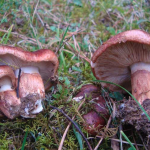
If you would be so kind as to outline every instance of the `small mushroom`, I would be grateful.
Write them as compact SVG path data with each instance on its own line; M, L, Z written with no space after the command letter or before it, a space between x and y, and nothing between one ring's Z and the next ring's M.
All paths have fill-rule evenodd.
M144 100L149 99L150 99L150 34L144 31L140 30L130 30L118 34L114 36L100 46L94 54L92 58L91 64L92 70L96 78L100 80L104 80L108 81L113 82L120 85L130 91L131 89L131 83L132 85L132 93L137 100L138 100L140 104L143 104ZM103 86L107 87L111 90L121 90L119 89L115 85L105 84L107 83L102 83Z
M89 134L94 135L98 134L99 130L105 126L109 115L108 111L105 105L106 103L103 97L101 96L100 95L100 90L97 86L90 84L82 86L82 87L78 93L73 99L78 102L85 98L87 99L90 104L89 111L90 112L86 113L82 116L85 122L84 126L86 130L87 130Z
M17 81L19 97L21 100L21 110L20 112L21 116L28 118L29 117L33 117L43 109L42 104L42 100L45 96L45 90L50 88L53 84L53 82L51 82L51 78L55 77L56 73L57 73L58 65L59 64L58 59L54 52L48 49L42 49L35 52L24 51L23 49L16 47L4 46L0 46L0 65L6 64L10 66L11 66L15 73Z
M21 105L20 99L18 99L16 94L15 87L16 87L15 80L15 75L13 71L10 67L6 66L0 66L0 111L9 118L12 119L18 116L19 115L20 103Z

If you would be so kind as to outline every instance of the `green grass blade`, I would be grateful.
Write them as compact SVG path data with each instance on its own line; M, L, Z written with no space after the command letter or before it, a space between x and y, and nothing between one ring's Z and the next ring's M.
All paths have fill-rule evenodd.
M123 131L120 131L123 136L127 141L133 149L133 150L137 150L136 149L128 138L124 133Z
M39 44L38 38L33 26L32 21L33 17L32 19L31 12L31 7L29 1L26 6L24 6L25 13L26 11L29 16L29 19L28 17L30 26L33 36L35 39L37 43L38 49L40 49L41 48Z
M1 42L0 43L5 44L7 44L9 38L13 27L13 26L12 24L8 30L8 33L5 33L3 37L2 38Z
M22 146L21 150L25 150L24 149L25 146L28 133L28 131L26 131L22 145Z
M81 150L85 149L83 147L83 142L81 134L77 131L76 130L74 126L73 127L73 131L78 141L80 148L80 150ZM75 122L78 127L80 128L79 125Z
M64 67L64 70L66 70L66 64L63 52L62 50L60 53L60 60L62 63ZM67 33L68 29L69 26L68 25L67 29L66 29L62 39L60 43L59 48L60 49L63 43L63 41Z
M68 31L69 26L67 26L67 27L64 34L59 46L60 49L63 43L63 41Z
M145 110L140 104L137 100L128 90L117 84L112 82L101 80L94 80L94 81L98 82L109 83L107 84L112 84L119 87L128 93L136 102L144 113L150 122L150 117Z
M61 62L64 68L65 71L66 69L66 64L64 54L62 50L60 53L60 64Z

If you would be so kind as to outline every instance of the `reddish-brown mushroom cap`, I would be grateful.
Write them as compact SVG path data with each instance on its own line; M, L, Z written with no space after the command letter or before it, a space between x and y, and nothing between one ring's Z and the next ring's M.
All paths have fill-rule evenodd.
M0 65L8 65L14 69L12 70L20 69L18 68L29 66L34 66L38 68L44 83L45 89L48 89L52 84L50 80L50 78L55 76L57 72L58 66L59 64L58 59L54 52L48 49L43 49L33 52L25 51L21 48L15 47L6 46L2 45L4 46L0 46Z
M99 133L100 129L102 129L106 124L106 120L102 117L100 117L98 113L94 111L91 111L87 113L88 114L83 115L84 121L85 119L85 125L84 123L85 128L88 132L90 134L95 136L95 135Z
M82 86L82 87L78 92L77 94L73 99L78 102L85 98L91 103L91 109L90 107L88 108L90 111L82 116L85 121L85 122L84 126L86 130L87 130L89 134L94 135L98 134L99 130L106 124L106 120L108 119L109 115L108 111L105 105L106 105L106 103L104 99L101 95L100 90L100 88L94 85L90 84Z
M9 118L12 119L17 116L19 115L20 103L21 105L20 99L17 98L15 89L16 85L14 84L16 83L15 80L15 75L12 69L8 66L0 66L0 111Z
M98 49L94 54L92 58L91 64L92 70L94 74L97 79L102 80L113 82L118 84L129 90L131 90L131 77L132 79L132 92L135 96L137 92L138 94L137 98L141 99L143 98L139 98L140 93L143 93L142 88L146 88L141 85L140 85L135 82L142 82L144 81L139 81L139 78L140 77L147 78L147 75L142 73L143 71L150 72L150 68L146 66L149 65L150 61L150 34L146 33L145 31L139 30L130 30L118 34L114 36L107 41L101 46ZM114 85L103 83L104 86L109 87L110 90L120 90L119 88ZM134 76L137 71L140 71L140 75L139 75L135 77ZM146 78L145 83L146 84L147 80ZM145 98L148 96L144 96ZM138 87L138 89L135 88Z
M83 85L79 90L75 97L73 99L78 102L79 101L86 97L89 98L93 99L94 98L98 96L99 96L101 91L99 87L96 86L91 84L86 84L88 85Z

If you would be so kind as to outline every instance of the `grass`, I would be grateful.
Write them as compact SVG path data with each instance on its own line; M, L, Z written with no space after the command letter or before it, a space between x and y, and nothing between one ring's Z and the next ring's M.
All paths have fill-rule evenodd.
M79 116L77 112L76 111L80 104L73 104L74 108L69 106L72 105L72 99L81 86L87 83L91 83L95 78L92 73L90 65L88 61L90 60L94 51L104 42L117 33L131 29L142 29L150 33L150 5L149 1L143 0L128 1L126 0L102 0L98 1L94 0L90 1L90 0L83 1L79 0L52 0L29 0L25 1L21 0L0 0L0 44L5 44L22 47L24 49L30 51L35 51L42 48L47 48L52 50L57 54L60 63L58 73L58 77L59 81L57 86L51 88L47 94L46 99L44 102L44 111L36 116L34 119L28 119L18 118L11 120L4 118L0 124L0 149L7 149L11 148L17 150L21 149L40 150L58 149L61 139L68 124L69 123L65 116L58 112L50 108L50 105L63 109L65 113L71 117L76 115L75 120L93 148L97 145L99 139L96 138L92 139L90 135L84 130L82 120L80 116L85 113L84 110L89 104L84 103ZM71 126L67 133L67 135L63 144L63 149L87 149L87 145L81 136L77 136L76 130ZM98 149L101 150L106 149L104 150L110 149L110 141L107 136L100 145ZM137 142L141 142L139 136L133 131L137 138ZM124 149L131 149L130 146L123 144ZM133 143L133 137L129 136L129 140ZM83 145L77 141L82 141Z
M121 133L128 142L132 148L133 150L137 150L136 149L128 138L124 133L123 131L120 131Z

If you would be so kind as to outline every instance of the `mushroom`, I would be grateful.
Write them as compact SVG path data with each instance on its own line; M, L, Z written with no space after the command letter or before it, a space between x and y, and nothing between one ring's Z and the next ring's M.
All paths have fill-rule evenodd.
M21 99L21 107L20 112L21 116L28 118L29 117L34 117L35 115L43 110L42 103L42 99L46 98L45 97L45 93L44 84L41 77L37 67L29 66L27 67L23 67L22 66L20 75L20 79L18 82L19 70L18 68L15 72L15 73L17 80L19 88L19 96Z
M2 64L9 65L14 71L16 76L19 93L18 95L21 100L21 108L20 115L27 118L29 117L33 117L43 109L42 104L42 100L45 96L45 90L49 89L53 84L52 80L51 79L56 75L58 67L59 62L57 57L54 52L48 49L42 49L35 52L24 51L23 49L16 47L4 46L0 46L0 65L4 65Z
M19 97L18 99L16 94L15 87L16 87L15 80L15 75L12 69L8 66L0 66L0 111L9 118L12 119L18 116L19 114L20 105L21 103Z
M131 83L132 85L132 92L133 96L137 99L140 104L143 104L144 100L149 99L150 99L150 34L144 31L140 30L130 30L118 34L114 36L100 46L94 54L92 58L91 64L92 70L96 78L100 80L104 80L108 81L113 82L120 85L130 91L131 89ZM107 87L111 90L120 90L119 88L114 85L109 85L105 83L102 83L103 86Z
M74 100L78 102L85 98L89 101L87 102L91 104L90 105L88 112L86 113L82 116L85 122L84 127L87 132L92 135L94 135L98 134L99 130L105 126L106 124L107 118L108 120L109 115L108 111L105 105L107 104L102 96L100 96L100 90L97 86L90 84L88 84L83 86L82 87L78 93L73 99Z

